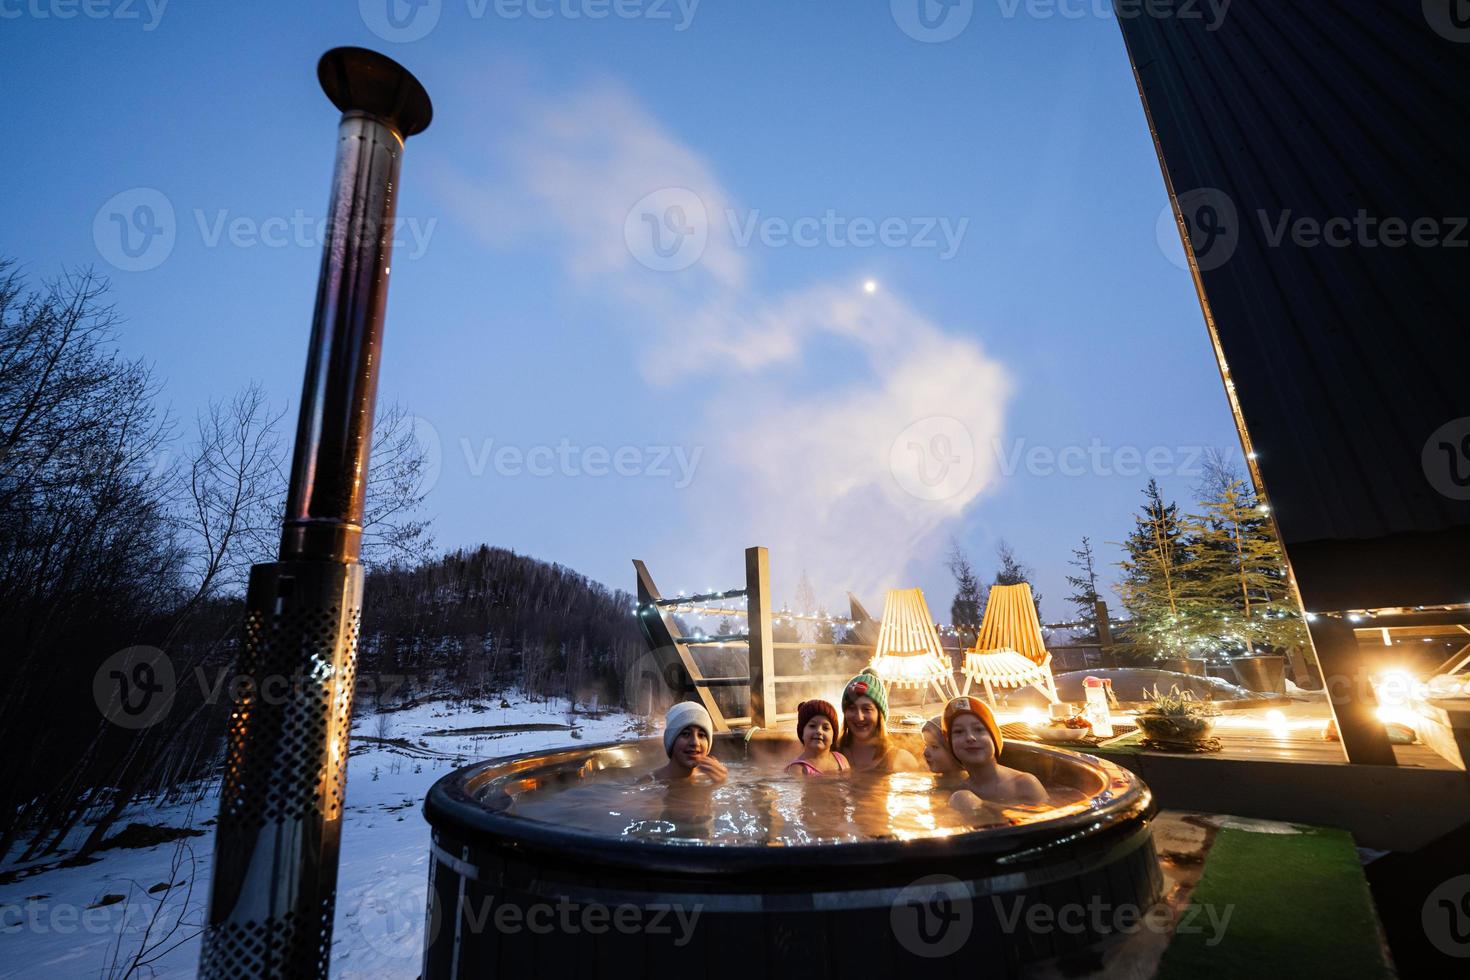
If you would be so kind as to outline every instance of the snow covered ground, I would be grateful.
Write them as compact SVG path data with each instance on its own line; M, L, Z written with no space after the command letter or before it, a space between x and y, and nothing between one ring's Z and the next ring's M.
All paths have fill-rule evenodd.
M378 717L362 711L354 722L337 899L332 976L344 978L415 977L420 961L428 865L429 830L420 810L429 785L455 767L474 761L529 751L632 737L633 718L615 711L598 718L576 715L579 739L572 737L565 701L529 702L512 694L509 707L502 708L498 697L477 706L436 699ZM98 852L95 863L65 868L55 857L35 864L28 875L0 886L0 978L88 978L122 976L140 949L148 949L133 977L188 978L196 974L199 952L199 932L206 915L217 799L213 792L198 804L135 809L118 822L197 828L204 835L142 848L114 848ZM551 730L473 732L491 726L557 726ZM12 872L17 867L6 862L0 872Z

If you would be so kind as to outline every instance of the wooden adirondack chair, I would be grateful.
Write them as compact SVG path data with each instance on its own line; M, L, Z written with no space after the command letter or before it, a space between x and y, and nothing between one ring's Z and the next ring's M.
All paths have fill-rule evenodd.
M1030 586L1024 583L1016 585L996 585L991 588L975 648L967 652L961 671L965 678L964 694L968 694L973 683L978 681L983 685L988 702L995 705L994 688L1017 689L1032 685L1047 697L1051 703L1059 703L1051 667L1051 654L1046 650Z
M941 702L958 694L949 657L942 648L921 589L888 590L876 651L871 667L892 688L925 688L932 685L938 692Z

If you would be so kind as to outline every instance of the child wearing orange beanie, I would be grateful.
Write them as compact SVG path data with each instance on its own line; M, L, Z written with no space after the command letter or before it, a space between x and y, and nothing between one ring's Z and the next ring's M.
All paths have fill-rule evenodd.
M946 747L967 773L966 789L956 793L951 802L958 806L973 808L980 802L1001 805L1020 805L1044 803L1049 799L1046 789L1034 775L999 764L999 760L1003 747L1003 738L993 713L983 701L973 697L953 698L946 706L941 720Z
M802 754L785 768L789 771L805 777L844 772L851 767L842 753L832 750L837 740L838 726L837 711L833 705L823 700L813 699L798 704L797 732L803 746Z

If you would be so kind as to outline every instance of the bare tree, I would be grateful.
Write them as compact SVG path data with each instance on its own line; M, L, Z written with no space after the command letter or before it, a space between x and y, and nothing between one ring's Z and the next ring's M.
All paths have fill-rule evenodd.
M135 948L128 951L123 950L124 939L132 930L120 929L111 947L105 974L108 980L127 980L131 977L154 974L154 964L178 947L195 939L203 932L202 911L192 903L196 878L196 858L189 837L183 836L176 842L171 856L166 888L144 888L140 882L130 879L128 883L127 907L132 907L137 895L143 896L139 901L153 901ZM193 805L188 809L187 824L192 824L194 809Z
M565 661L565 689L570 712L575 713L576 707L589 679L589 658L585 636L578 636L575 641L564 641L563 646Z
M362 561L369 567L413 565L429 557L432 551L431 519L424 514L426 497L432 488L430 448L421 440L416 429L417 419L408 413L401 404L395 403L379 414L375 426L363 525Z
M47 753L11 752L0 758L0 854L8 851L22 831L33 834L27 855L54 852L83 819L95 822L81 851L96 847L130 800L168 781L198 776L218 754L219 706L179 701L163 723L138 732L118 730L101 717L93 700L95 674L112 652L142 643L163 647L180 676L207 657L223 662L239 624L238 599L249 565L271 556L284 507L283 450L277 413L256 384L206 408L181 453L148 364L121 356L116 343L117 313L105 302L108 283L88 271L66 273L33 289L12 263L0 259L0 627L11 672L0 694L0 743L47 745ZM363 558L376 567L416 564L432 547L425 504L432 459L406 411L396 405L384 411L377 428L367 500Z
M146 623L178 601L182 558L167 524L167 452L172 420L155 406L158 387L145 363L122 358L114 346L115 311L103 302L108 283L88 272L67 273L32 290L9 262L0 262L0 635L5 635L10 676L0 696L0 741L12 745L44 742L47 753L11 752L0 760L0 853L7 849L22 825L62 825L75 808L77 781L87 779L95 758L90 749L101 722L91 701L92 675L106 655L135 639Z
M221 590L241 591L251 565L269 559L277 543L282 504L280 490L283 480L278 425L283 413L271 410L260 386L253 382L226 402L214 401L198 419L197 441L186 459L186 488L179 523L190 550L189 570L194 590L190 603L211 597Z
M1239 463L1227 452L1211 447L1206 450L1203 457L1201 477L1193 489L1196 498L1200 500L1216 499L1234 484L1246 481Z
M284 512L285 452L279 424L285 413L271 408L260 385L253 382L227 402L213 402L199 419L197 442L189 453L181 527L191 546L191 570L197 598L207 598L220 591L241 592L251 565L272 559ZM363 562L370 567L414 564L427 557L432 546L431 519L424 513L430 453L415 431L415 418L397 403L383 411L375 426L363 525Z

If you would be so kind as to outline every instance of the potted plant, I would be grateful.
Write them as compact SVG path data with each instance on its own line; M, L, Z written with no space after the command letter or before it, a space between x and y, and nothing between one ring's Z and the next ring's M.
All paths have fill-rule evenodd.
M1163 671L1185 674L1190 673L1188 658L1182 657L1159 657L1155 662L1156 668Z
M1232 665L1240 684L1248 690L1258 693L1266 693L1285 694L1285 660L1282 656L1249 654L1232 658Z
M1134 718L1143 734L1151 741L1193 746L1212 736L1215 725L1215 711L1212 706L1195 699L1192 692L1180 690L1176 684L1168 693L1161 693L1156 685L1150 690L1144 690L1144 697L1149 706Z

